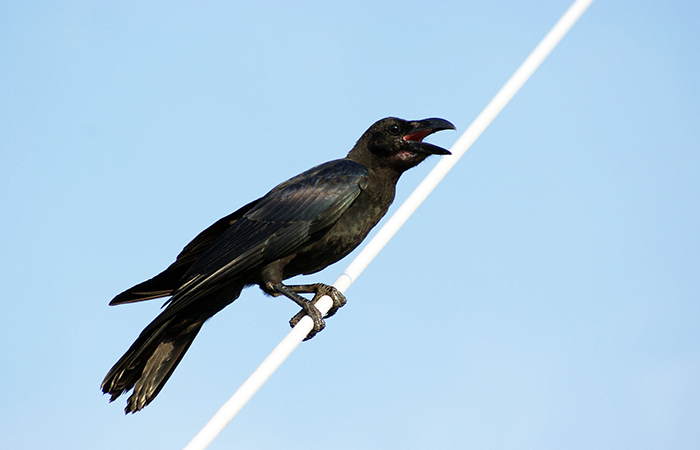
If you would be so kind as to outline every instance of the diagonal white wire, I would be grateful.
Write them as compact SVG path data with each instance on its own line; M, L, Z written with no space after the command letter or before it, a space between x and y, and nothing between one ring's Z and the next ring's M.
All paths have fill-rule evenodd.
M440 161L338 278L333 285L343 293L350 286L425 199L529 78L577 21L594 0L576 0L490 102L451 148L452 155L443 157ZM261 364L188 444L184 450L203 450L210 444L300 343L313 327L313 320L306 315L288 334ZM327 296L323 296L316 305L324 316L332 306L332 300Z

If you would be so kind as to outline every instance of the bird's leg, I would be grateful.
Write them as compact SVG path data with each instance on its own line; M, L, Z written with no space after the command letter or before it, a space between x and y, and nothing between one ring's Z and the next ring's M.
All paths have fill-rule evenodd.
M309 293L314 291L304 290L304 285L297 285L287 286L281 283L271 284L273 283L266 283L265 290L269 293L284 295L289 298L302 307L302 311L297 315L301 314L299 320L305 315L310 316L314 322L314 326L307 336L304 340L310 339L325 327L325 323L320 312L316 307L314 302L303 297L297 292L305 293Z
M314 298L310 301L315 305L319 299L325 295L327 295L333 300L333 305L324 318L328 318L334 315L340 307L345 305L347 301L344 295L338 290L335 287L320 283L308 285L292 285L287 287L294 292L299 293L315 293ZM291 325L293 326L301 319L302 315Z
M318 300L325 295L327 295L333 300L333 305L324 318L327 318L333 316L339 308L345 305L347 301L343 294L334 287L320 283L308 285L297 285L287 286L291 291L298 293L314 293L314 296L310 303L315 306ZM290 324L293 328L306 314L305 310L302 310L290 320ZM306 338L305 340L312 338L316 333L312 331Z

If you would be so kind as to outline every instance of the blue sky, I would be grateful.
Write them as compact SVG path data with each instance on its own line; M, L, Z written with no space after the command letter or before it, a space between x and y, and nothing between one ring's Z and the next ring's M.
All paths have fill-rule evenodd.
M3 255L0 259L0 340L0 447L9 449L182 448L288 331L287 320L298 311L291 301L269 298L253 287L206 325L166 387L149 407L134 416L123 416L124 398L111 405L98 389L103 376L159 310L160 301L109 308L111 297L164 269L197 232L286 179L318 163L344 156L368 125L388 115L414 119L436 116L451 120L459 130L432 135L430 142L449 147L569 6L569 1L515 2L124 2L3 2L0 6L0 227ZM349 301L319 336L300 347L210 448L307 448L694 449L700 447L700 152L700 35L700 6L693 2L609 2L598 0L413 217L347 292ZM404 199L434 164L436 157L401 178L397 203ZM305 280L332 283L351 258Z

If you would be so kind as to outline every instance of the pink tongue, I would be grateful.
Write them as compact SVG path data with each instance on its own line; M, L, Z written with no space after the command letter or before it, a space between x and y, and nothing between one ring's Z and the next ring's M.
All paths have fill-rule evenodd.
M403 137L404 140L411 141L422 142L422 139L426 137L427 135L431 134L432 130L428 129L424 130L422 130L417 132L408 134Z

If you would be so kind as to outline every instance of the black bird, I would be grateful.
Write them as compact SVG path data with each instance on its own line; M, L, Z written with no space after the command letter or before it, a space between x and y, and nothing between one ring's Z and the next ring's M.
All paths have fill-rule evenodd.
M394 198L396 183L403 172L417 165L431 155L449 155L447 150L421 141L427 136L437 131L456 128L449 122L438 118L410 121L389 117L376 122L361 137L346 157L319 165L277 186L267 194L214 223L191 241L168 268L160 274L117 295L109 304L115 305L171 296L162 312L144 330L128 350L107 374L101 386L104 393L109 393L112 401L133 388L125 409L126 413L138 411L150 403L160 391L193 341L205 321L236 299L244 287L257 284L266 293L273 296L285 295L303 308L290 322L293 326L306 314L314 320L314 327L307 340L325 327L324 321L315 305L316 300L327 293L333 300L333 307L325 317L333 315L346 301L343 295L333 287L321 283L306 285L284 285L282 281L297 275L315 273L340 260L357 247L387 211ZM315 294L312 301L302 297L303 292Z

